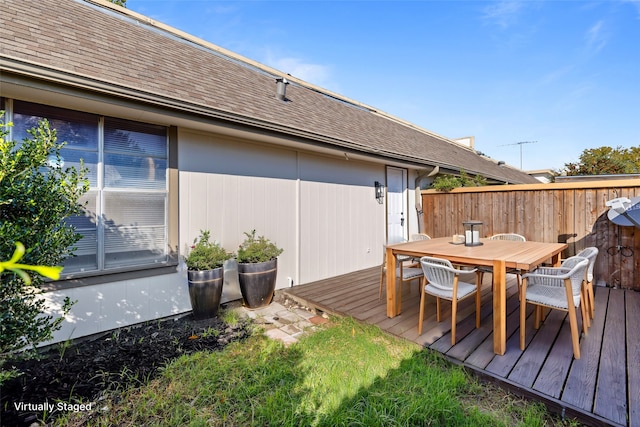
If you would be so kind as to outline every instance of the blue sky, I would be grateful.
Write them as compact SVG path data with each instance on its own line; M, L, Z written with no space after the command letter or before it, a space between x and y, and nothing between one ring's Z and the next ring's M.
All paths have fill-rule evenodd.
M640 146L640 0L568 1L283 1L127 0L128 8L259 62L411 122L449 138L475 136L475 149L493 158L524 169L560 169L568 162L577 161L583 150L603 146ZM537 141L519 145L522 141Z

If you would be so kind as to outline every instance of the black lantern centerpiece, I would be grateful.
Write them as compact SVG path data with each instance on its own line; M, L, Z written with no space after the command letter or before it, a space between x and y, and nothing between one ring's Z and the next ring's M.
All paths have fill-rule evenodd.
M481 221L471 220L463 221L465 232L465 246L479 246L484 244L480 240L480 231L482 227L483 223Z

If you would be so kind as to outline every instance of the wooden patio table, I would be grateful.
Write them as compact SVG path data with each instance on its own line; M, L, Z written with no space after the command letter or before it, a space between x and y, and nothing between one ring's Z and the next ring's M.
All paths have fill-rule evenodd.
M431 256L448 259L454 264L459 264L473 266L487 266L493 268L493 290L494 352L499 355L503 355L506 350L506 274L507 268L514 268L526 271L530 271L547 260L551 260L552 265L560 265L560 253L569 246L563 243L548 243L529 241L523 242L500 240L481 239L482 245L478 246L466 246L462 244L451 244L451 237L445 237L388 245L386 249L386 271L391 272L395 271L396 255L409 255L413 257ZM387 316L391 318L397 316L396 293L396 274L387 274Z

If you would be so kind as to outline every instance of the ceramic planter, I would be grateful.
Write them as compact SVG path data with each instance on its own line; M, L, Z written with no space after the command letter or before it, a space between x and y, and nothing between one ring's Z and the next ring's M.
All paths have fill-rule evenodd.
M215 317L219 308L222 294L223 282L223 266L215 269L199 271L191 270L188 271L188 283L190 299L194 318L198 320Z
M238 263L238 275L240 290L243 298L243 302L246 307L253 309L262 307L270 304L273 297L276 284L277 270L277 258L266 262L256 263Z

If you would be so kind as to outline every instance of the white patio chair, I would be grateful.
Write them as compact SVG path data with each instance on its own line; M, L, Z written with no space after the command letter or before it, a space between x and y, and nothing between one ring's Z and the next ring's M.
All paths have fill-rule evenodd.
M412 234L410 237L410 241L429 240L432 238L428 235L424 233L415 233L417 234Z
M412 234L409 239L409 241L413 241L430 240L431 238L430 236L424 233L415 233L417 234ZM412 263L419 264L419 258L412 257L411 259ZM418 268L422 268L418 265Z
M520 319L520 348L524 351L525 341L526 303L536 304L534 328L539 329L543 308L557 309L568 312L571 331L573 351L575 359L580 359L579 338L576 308L580 307L583 321L583 333L587 334L585 319L587 315L583 303L581 305L582 285L589 262L587 258L575 256L566 259L560 267L541 267L522 276L523 281L521 290Z
M481 285L478 274L476 274L476 285L459 280L459 275L475 272L477 270L460 270L454 268L449 260L438 258L424 256L420 260L425 279L422 285L418 330L418 334L422 336L422 329L424 317L424 306L427 293L436 297L437 315L437 321L441 322L441 298L452 301L451 345L455 345L456 339L456 326L457 306L458 302L468 297L476 295L476 328L480 327L480 294L479 290Z
M491 240L500 240L519 241L526 241L525 237L519 234L515 233L497 233L499 234L495 234L490 237Z
M418 264L420 260L409 256L398 255L396 259L400 262L398 268L403 267L404 277L403 282L411 281L411 280L422 275L421 267ZM383 264L381 274L379 296L381 300L383 291L385 274L386 274L385 264L386 260L386 256L383 256ZM430 240L430 236L424 233L411 234L409 241ZM405 271L407 261L417 264L408 266L410 268L418 268L421 274L416 275L414 270L409 270ZM398 271L397 277L402 277L403 275Z
M490 240L498 240L521 241L523 242L527 240L525 237L519 234L513 233L498 233L500 234L495 234L489 237ZM507 273L514 274L517 276L518 290L520 293L521 285L521 270L512 268L513 269L507 269ZM484 273L488 273L492 274L494 270L490 267L486 267L478 267L481 283L483 279ZM493 284L492 287L493 290Z
M585 280L583 286L584 286L585 302L584 300L585 308L591 319L593 319L595 315L593 280L594 275L593 274L595 262L599 251L597 247L587 247L575 255L578 256L584 257L589 260L589 264L587 268Z
M399 315L401 313L402 285L423 277L423 273L421 268L415 264L405 265L406 262L413 259L409 256L405 256L401 255L397 256L396 269L396 283L397 311ZM382 299L383 291L385 287L386 271L386 247L383 247L383 259L381 267L379 290L379 299Z

